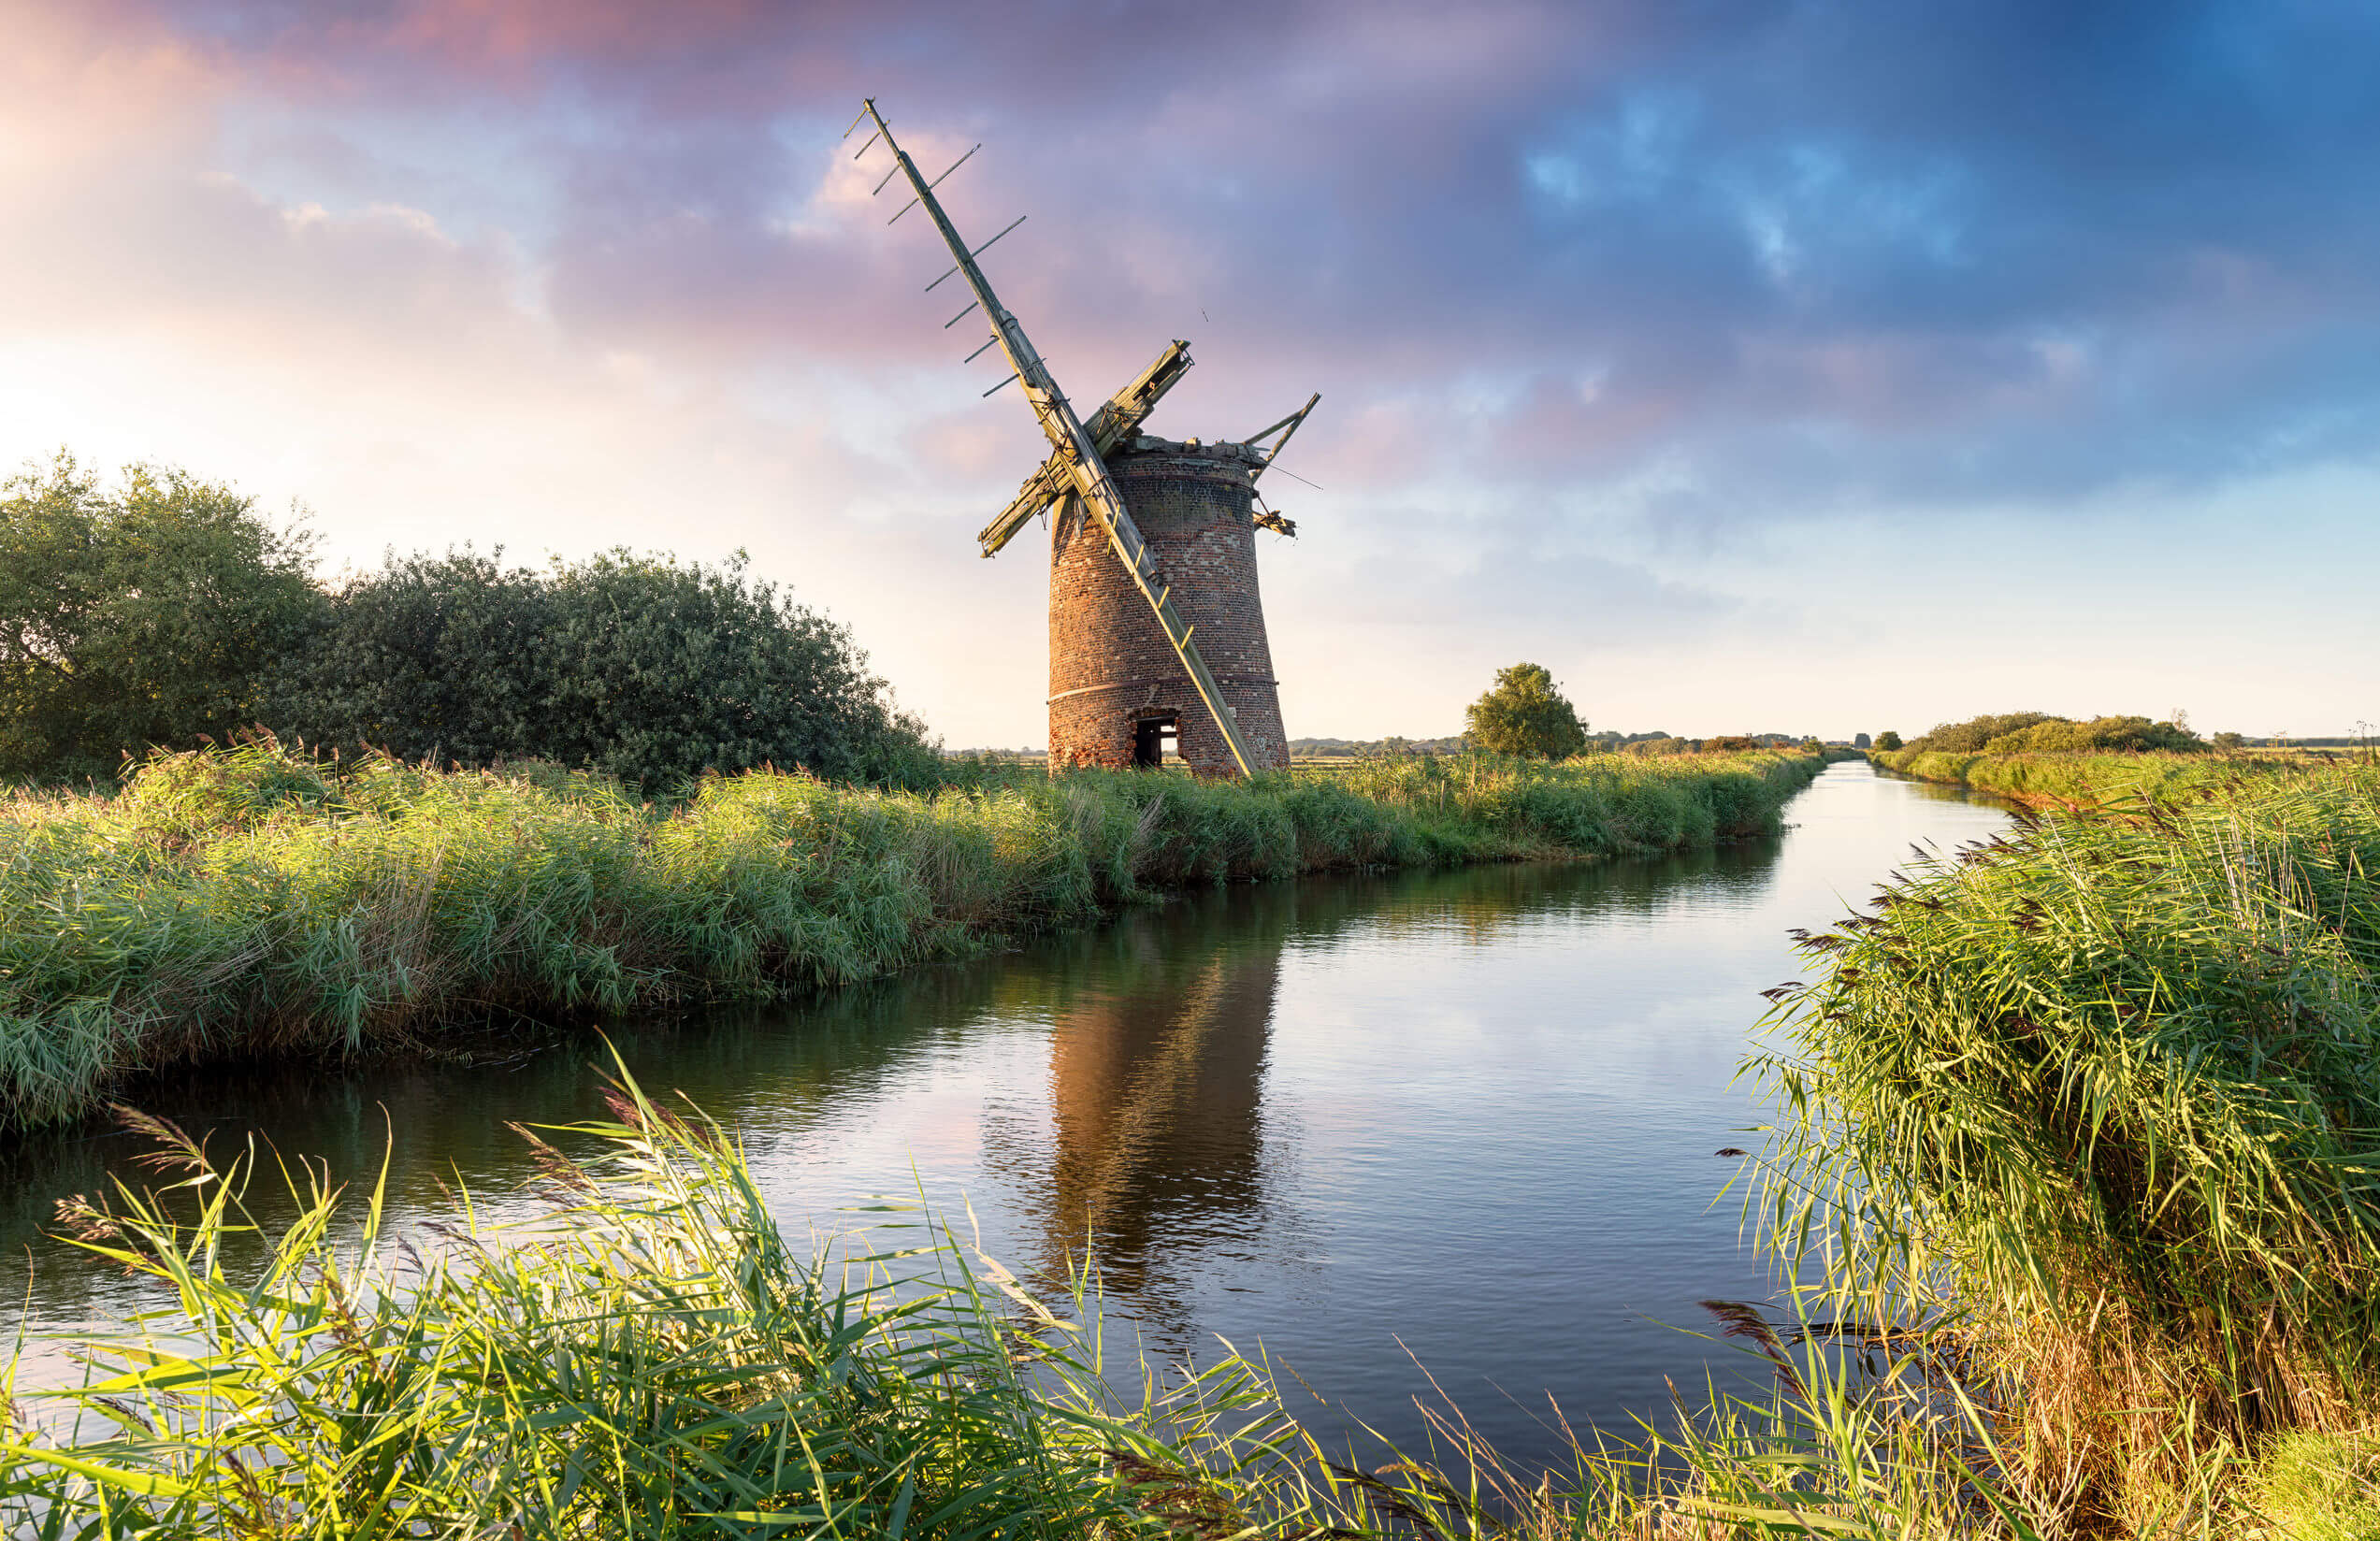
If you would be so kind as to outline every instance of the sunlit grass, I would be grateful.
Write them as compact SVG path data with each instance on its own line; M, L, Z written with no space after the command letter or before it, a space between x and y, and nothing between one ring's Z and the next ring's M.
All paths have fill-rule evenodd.
M2380 770L2344 767L2242 781L2205 801L2113 804L2088 817L2054 816L1960 852L1926 859L1882 892L1876 909L1803 943L1819 976L1783 992L1779 1045L1757 1068L1787 1116L1766 1195L1778 1240L1828 1264L1827 1317L1926 1324L1995 1431L1994 1484L2048 1534L2150 1534L2185 1514L2219 1534L2232 1491L2276 1438L2360 1430L2380 1393Z
M1932 781L1956 784L2027 801L2080 808L2133 799L2180 803L2226 792L2257 780L2320 775L2333 762L2301 755L2126 753L1955 753L1906 750L1873 754L1872 761L1889 770Z
M1224 1347L1201 1367L1156 1367L1107 1332L1090 1273L1055 1300L1038 1296L912 1205L877 1206L869 1228L798 1250L787 1244L732 1138L691 1107L659 1104L621 1075L608 1120L535 1132L546 1203L526 1217L491 1225L463 1192L454 1219L402 1235L389 1226L378 1188L345 1192L312 1166L275 1167L251 1148L220 1159L175 1127L132 1117L156 1143L162 1191L131 1187L61 1211L79 1245L156 1287L157 1305L118 1332L80 1338L81 1381L54 1389L9 1385L15 1415L0 1445L0 1526L40 1538L209 1535L296 1537L1016 1536L1693 1536L1723 1534L1729 1517L1798 1503L1787 1461L1807 1447L1812 1379L1772 1408L1737 1408L1680 1444L1578 1444L1563 1468L1523 1471L1500 1460L1451 1407L1435 1409L1431 1449L1331 1451L1286 1410L1268 1364ZM296 1217L268 1234L248 1206L252 1186L279 1176L296 1200Z
M1758 1349L1782 1368L1774 1399L1724 1402L1675 1436L1617 1443L1585 1431L1548 1471L1506 1462L1450 1405L1433 1408L1428 1448L1329 1448L1287 1410L1267 1362L1223 1347L1200 1367L1153 1367L1103 1321L1092 1274L1055 1299L1040 1297L910 1204L878 1205L866 1231L789 1246L731 1137L689 1106L660 1104L622 1075L608 1120L535 1132L545 1203L508 1224L483 1221L473 1194L457 1193L454 1220L398 1234L374 1185L345 1191L312 1165L277 1166L251 1148L219 1159L175 1127L131 1117L155 1142L159 1191L131 1186L61 1212L80 1245L155 1287L155 1305L119 1331L79 1337L80 1381L47 1389L9 1383L11 1420L0 1442L0 1524L23 1536L620 1537L1355 1536L1673 1538L1797 1534L1898 1537L1950 1533L1941 1490L1911 1481L1929 1454L1825 1356L1767 1332ZM248 1205L254 1184L287 1184L296 1217L268 1233Z
M1050 1310L946 1236L913 1223L878 1231L886 1249L836 1262L788 1247L730 1137L689 1110L664 1110L623 1078L610 1121L550 1133L597 1153L581 1160L538 1139L550 1203L544 1213L512 1225L483 1224L463 1194L454 1222L404 1237L386 1229L379 1191L345 1196L311 1168L285 1172L300 1213L238 1266L226 1260L255 1231L246 1194L260 1174L253 1150L221 1163L174 1128L153 1124L169 1186L71 1206L66 1217L86 1247L160 1287L160 1307L125 1332L86 1344L87 1377L76 1388L20 1396L0 1474L0 1519L15 1535L308 1537L1010 1536L1161 1534L1174 1514L1217 1523L1254 1501L1287 1518L1314 1505L1296 1474L1243 1470L1283 1428L1245 1366L1229 1365L1128 1408L1107 1389L1096 1316ZM338 1243L344 1218L360 1218L360 1236Z
M701 781L670 807L639 802L613 782L545 765L446 771L377 756L334 768L266 743L153 757L115 796L22 793L0 806L0 1127L73 1117L130 1071L238 1055L347 1055L372 1048L437 1047L460 1028L476 1031L831 987L1092 919L1175 889L1325 871L1673 850L1775 828L1782 803L1820 768L1803 755L1706 756L1672 764L1586 760L1561 767L1421 760L1358 777L1216 783L1166 774L1084 772L1058 778L994 772L928 793L857 789L767 770Z

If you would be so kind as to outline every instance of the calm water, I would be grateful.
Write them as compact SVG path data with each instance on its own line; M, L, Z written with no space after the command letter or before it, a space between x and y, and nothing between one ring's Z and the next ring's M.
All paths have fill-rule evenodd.
M681 1088L742 1134L787 1228L839 1229L838 1209L870 1194L916 1191L979 1221L986 1248L1021 1271L1056 1268L1091 1238L1112 1302L1166 1358L1209 1358L1219 1337L1269 1351L1350 1414L1410 1438L1425 1365L1491 1436L1523 1458L1549 1447L1539 1416L1551 1392L1571 1417L1617 1426L1666 1406L1666 1381L1698 1389L1708 1359L1731 1375L1739 1357L1698 1339L1700 1298L1766 1294L1766 1275L1738 1245L1738 1206L1711 1199L1734 1165L1712 1156L1758 1115L1732 1078L1768 987L1795 973L1784 929L1837 919L1918 843L1954 843L2002 827L1998 809L1850 762L1833 767L1791 806L1783 838L1677 860L1297 883L1205 895L992 960L935 969L792 1007L627 1034L622 1047L648 1087ZM505 1121L568 1121L599 1112L593 1048L582 1040L502 1069L429 1067L353 1074L225 1073L143 1095L143 1105L229 1141L250 1131L367 1176L394 1130L393 1206L416 1217L442 1209L438 1179L456 1171L500 1207L532 1174ZM156 1302L39 1234L57 1196L92 1189L135 1148L125 1136L93 1130L0 1156L0 1256L19 1260L0 1280L41 1331L109 1318Z

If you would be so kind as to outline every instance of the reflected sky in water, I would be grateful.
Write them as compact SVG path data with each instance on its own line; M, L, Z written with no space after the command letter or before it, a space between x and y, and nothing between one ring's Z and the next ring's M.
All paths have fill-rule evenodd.
M1921 843L1950 844L2000 828L2005 814L1953 791L1882 776L1854 761L1834 767L1792 805L1785 837L1661 862L1513 867L1244 887L1180 900L1093 931L764 1011L622 1030L624 1058L652 1090L681 1089L737 1131L788 1229L842 1230L864 1195L924 1192L1019 1273L1052 1277L1091 1245L1114 1311L1162 1358L1212 1357L1219 1337L1268 1351L1343 1411L1300 1404L1325 1429L1356 1416L1402 1439L1417 1436L1425 1365L1485 1433L1524 1460L1551 1447L1542 1416L1549 1392L1572 1418L1623 1429L1741 1360L1699 1339L1701 1298L1765 1294L1766 1274L1738 1245L1739 1208L1711 1199L1733 1167L1712 1156L1759 1116L1733 1077L1764 1004L1754 993L1794 973L1785 928L1830 923ZM598 1046L579 1039L502 1069L427 1065L353 1073L223 1071L140 1090L137 1102L226 1144L253 1132L353 1177L369 1174L393 1130L392 1206L410 1218L440 1214L457 1172L497 1212L518 1208L534 1172L506 1121L563 1122L598 1113ZM137 1148L129 1137L94 1127L5 1152L5 1283L40 1331L114 1318L160 1302L40 1234L56 1197L94 1188ZM55 1354L36 1352L28 1378L59 1372Z

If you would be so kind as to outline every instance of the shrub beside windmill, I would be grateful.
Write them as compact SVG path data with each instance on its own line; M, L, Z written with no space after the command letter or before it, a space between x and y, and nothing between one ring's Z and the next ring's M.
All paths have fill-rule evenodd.
M998 301L975 257L956 230L923 177L870 99L852 126L873 120L876 129L860 154L881 137L896 161L877 190L902 175L916 195L900 212L922 206L955 262L940 280L961 275L974 300L946 325L980 310L992 335L972 358L997 345L1020 388L1053 447L1047 459L978 538L987 557L998 554L1035 515L1051 514L1049 756L1052 770L1079 765L1158 765L1170 740L1195 773L1233 776L1288 767L1289 756L1258 588L1253 536L1260 526L1291 535L1291 522L1257 506L1255 483L1320 398L1243 441L1165 441L1139 431L1159 400L1190 366L1187 343L1179 340L1084 422L1015 319Z

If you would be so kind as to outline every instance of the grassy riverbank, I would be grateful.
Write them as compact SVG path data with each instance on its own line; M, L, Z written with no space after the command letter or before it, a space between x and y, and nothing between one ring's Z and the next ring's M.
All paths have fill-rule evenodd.
M693 1109L656 1102L623 1078L608 1121L541 1131L546 1204L508 1223L487 1223L469 1203L430 1235L384 1231L377 1189L339 1194L308 1166L279 1168L295 1185L296 1219L267 1232L247 1203L263 1166L252 1152L222 1165L179 1129L134 1118L155 1142L165 1197L127 1191L65 1207L61 1219L87 1247L156 1288L137 1323L85 1340L85 1382L54 1391L9 1384L11 1424L0 1436L0 1527L50 1541L233 1535L378 1541L422 1535L617 1541L672 1536L935 1541L1366 1536L1702 1537L1718 1532L1651 1528L1687 1510L1638 1483L1645 1467L1591 1452L1551 1478L1503 1470L1448 1416L1440 1468L1385 1448L1327 1449L1288 1412L1265 1363L1227 1351L1190 1375L1157 1371L1103 1328L1093 1280L1054 1299L1034 1297L1000 1265L898 1208L879 1216L881 1250L843 1266L791 1249L732 1140Z
M583 1162L541 1144L554 1202L527 1223L489 1228L465 1209L440 1237L384 1236L374 1200L347 1205L316 1183L298 1188L300 1218L258 1248L245 1203L254 1156L218 1168L198 1144L154 1125L170 1181L197 1190L195 1206L123 1194L65 1217L87 1246L164 1288L147 1328L93 1347L91 1382L80 1393L30 1399L37 1426L12 1426L0 1447L0 1522L13 1534L67 1537L195 1536L407 1537L904 1536L908 1538L1163 1534L1177 1517L1198 1534L1230 1534L1240 1507L1310 1508L1294 1476L1230 1469L1279 1428L1243 1367L1226 1366L1168 1409L1119 1405L1101 1380L1103 1344L1075 1302L1063 1317L1026 1299L993 1264L972 1268L959 1246L912 1232L903 1248L841 1270L791 1251L735 1148L714 1125L655 1106L624 1082L613 1121L556 1134L603 1147ZM359 1240L330 1240L361 1221Z
M1864 1325L1856 1342L1901 1366L1858 1419L1875 1499L1941 1517L1926 1534L2026 1534L1988 1511L1997 1503L2043 1535L2369 1535L2380 1527L2380 769L2341 764L2206 784L2193 801L2151 768L2130 777L2087 760L2065 785L2113 804L2101 814L2052 815L1982 846L1921 865L1859 916L1805 943L1818 977L1784 995L1775 1053L1759 1067L1788 1119L1767 1190L1779 1235L1826 1249L1833 1288L1812 1315ZM1839 1462L1817 1489L1848 1505L1853 1468ZM2155 789L2158 807L2121 800Z
M2167 753L1960 753L1908 749L1870 754L1871 762L1889 770L1926 780L1968 786L2036 805L2087 807L2116 801L2144 799L2166 803L2194 800L2256 779L2317 770L2320 763L2294 756Z
M257 744L152 758L117 796L21 795L0 808L0 1126L38 1124L79 1115L128 1073L208 1059L440 1047L518 1020L596 1019L632 1009L751 998L839 984L1095 917L1176 888L1334 869L1666 851L1776 830L1783 803L1823 766L1818 756L1790 754L1584 759L1551 766L1481 759L1402 761L1339 776L1218 784L1146 773L1020 777L923 795L858 790L767 771L705 780L670 808L639 802L609 780L534 766L505 772L437 770L377 756L339 768Z

